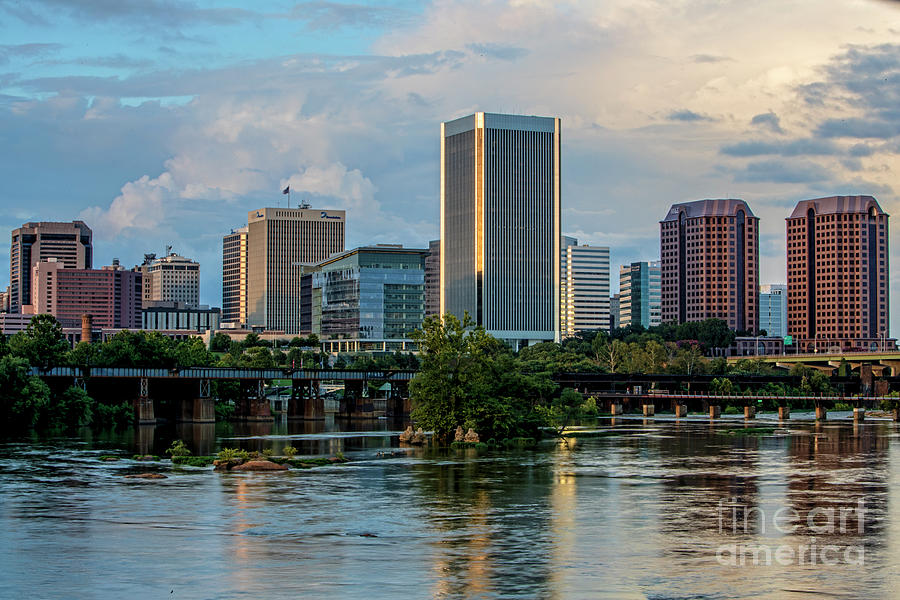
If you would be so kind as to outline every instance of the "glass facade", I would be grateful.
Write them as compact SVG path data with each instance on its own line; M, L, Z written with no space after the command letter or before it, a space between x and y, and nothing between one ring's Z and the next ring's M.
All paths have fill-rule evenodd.
M787 335L787 305L786 301L787 291L787 285L760 285L760 329L766 331L768 336L783 337Z
M313 290L312 315L313 330L325 339L368 340L388 340L409 339L411 333L422 326L425 310L425 260L429 251L394 247L368 247L349 251L320 263L318 272L313 274L312 286Z

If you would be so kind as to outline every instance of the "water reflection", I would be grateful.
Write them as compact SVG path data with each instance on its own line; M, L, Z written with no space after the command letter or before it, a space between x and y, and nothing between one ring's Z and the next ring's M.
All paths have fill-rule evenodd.
M119 432L82 432L76 436L8 440L0 445L0 546L15 549L0 566L0 597L159 597L320 597L735 598L848 597L891 598L898 583L900 464L896 459L898 431L894 423L790 423L764 435L738 421L710 423L705 419L667 421L637 419L601 420L604 437L572 439L533 451L485 453L397 448L395 434L406 425L377 420L363 424L336 421L156 426ZM225 446L260 450L291 445L308 455L331 455L341 450L353 460L346 465L283 473L229 474L129 460L132 453L161 455L173 439L183 439L195 454L210 454ZM148 470L162 471L169 479L150 482L123 479L123 475ZM862 548L862 565L845 561L845 548ZM789 561L776 561L779 547L795 553ZM53 555L55 569L32 568ZM123 460L102 463L103 454L118 454ZM838 559L838 564L822 564L821 557ZM864 502L861 521L853 510Z

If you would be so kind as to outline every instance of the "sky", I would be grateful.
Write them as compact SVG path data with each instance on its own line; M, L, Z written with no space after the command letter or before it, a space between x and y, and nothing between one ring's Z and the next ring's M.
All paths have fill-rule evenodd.
M316 208L347 209L347 248L377 242L422 247L439 236L439 123L479 111L561 117L563 230L583 244L611 246L613 290L620 264L659 257L659 223L672 203L708 198L742 198L761 219L761 283L785 282L785 219L799 200L835 195L873 194L886 212L900 219L900 3L877 0L597 0L581 2L539 0L402 2L184 2L176 0L0 0L0 229L9 231L27 221L84 219L94 231L95 266L140 264L145 252L163 253L166 246L201 263L201 302L221 305L221 236L246 223L246 212L264 206L286 206L281 189L290 184L294 204L304 200ZM891 224L891 334L900 335L900 248ZM9 262L9 246L0 245L0 262ZM9 270L0 269L0 287L9 284Z

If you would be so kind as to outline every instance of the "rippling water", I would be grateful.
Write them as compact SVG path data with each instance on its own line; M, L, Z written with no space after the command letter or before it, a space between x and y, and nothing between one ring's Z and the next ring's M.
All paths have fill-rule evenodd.
M857 426L841 418L822 424L794 421L768 435L739 435L743 420L696 420L601 419L597 428L612 434L548 444L540 450L483 454L397 447L396 434L404 426L380 421L361 425L311 423L262 425L153 427L117 434L5 440L0 448L0 598L720 598L896 598L900 592L900 472L897 465L898 429L894 423L869 421ZM253 449L297 447L302 455L329 455L342 450L350 464L278 473L224 474L205 469L172 467L168 461L138 463L129 458L135 453L162 453L172 439L184 439L196 454L209 454L225 446ZM785 553L814 543L818 559L767 560L762 547ZM126 473L161 471L168 479L147 481L123 478ZM124 457L115 463L98 460L109 453ZM744 547L758 553L746 555L743 565L736 559ZM761 419L753 427L779 427Z

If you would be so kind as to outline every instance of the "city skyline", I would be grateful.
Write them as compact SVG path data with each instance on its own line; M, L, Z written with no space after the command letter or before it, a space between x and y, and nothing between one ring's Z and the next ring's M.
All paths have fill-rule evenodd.
M657 259L656 224L671 203L730 196L747 200L761 220L761 283L785 281L784 218L797 201L831 195L874 195L888 214L898 214L894 184L900 126L890 109L900 91L900 9L875 1L851 4L811 2L708 5L698 2L675 6L615 2L555 7L536 3L394 3L375 5L320 3L276 7L266 14L240 2L225 10L175 3L165 12L148 5L63 7L35 1L25 9L2 8L6 28L0 55L7 76L0 85L0 128L6 133L10 150L2 192L9 209L0 219L7 231L27 221L86 221L95 231L98 264L138 264L141 253L171 244L204 265L201 303L220 305L221 236L257 206L284 206L281 189L290 184L294 200L349 212L347 248L385 241L420 247L438 236L438 149L435 138L440 122L478 110L561 116L565 131L562 232L590 245L610 245L612 266ZM900 292L900 275L892 274L891 292ZM900 315L893 310L891 330L900 329ZM758 43L762 23L769 43Z

